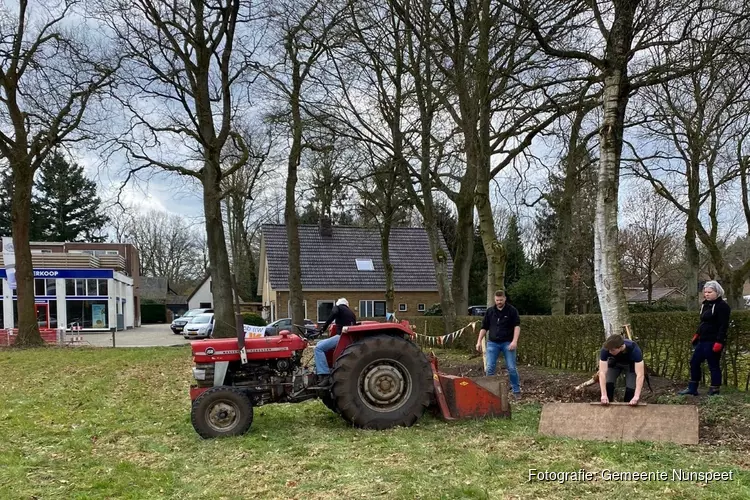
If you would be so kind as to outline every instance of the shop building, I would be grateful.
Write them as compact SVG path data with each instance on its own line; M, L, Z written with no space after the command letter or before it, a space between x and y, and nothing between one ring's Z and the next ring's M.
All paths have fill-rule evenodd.
M65 328L69 331L74 325L85 331L102 331L114 328L120 330L140 326L140 307L138 293L139 277L138 251L129 244L63 243L31 243L35 282L35 308L40 328ZM0 268L0 277L2 281L2 294L0 306L0 324L4 328L18 328L18 320L16 292L9 287L4 266Z

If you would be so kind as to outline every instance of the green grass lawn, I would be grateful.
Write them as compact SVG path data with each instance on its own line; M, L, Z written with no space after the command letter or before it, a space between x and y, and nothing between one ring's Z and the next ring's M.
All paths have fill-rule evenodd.
M541 406L532 402L513 406L513 418L447 423L427 415L414 427L377 432L355 430L317 401L256 408L252 430L243 437L208 441L200 440L190 424L188 389L191 363L189 347L136 349L46 349L0 352L0 499L100 498L301 498L419 498L442 499L473 498L603 498L750 498L750 451L710 446L678 446L663 444L618 444L552 439L536 435ZM677 468L699 471L734 471L733 482L633 482L597 481L566 484L527 482L529 468L554 471L573 471L582 468L592 471L668 471Z

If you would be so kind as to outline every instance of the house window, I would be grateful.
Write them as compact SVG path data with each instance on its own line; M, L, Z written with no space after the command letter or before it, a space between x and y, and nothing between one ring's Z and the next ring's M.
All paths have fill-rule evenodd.
M362 300L359 303L359 312L361 317L386 317L386 301Z
M334 306L334 301L330 300L317 300L317 323L323 323L327 320L331 313Z
M403 303L400 303L399 306L399 312L406 312L407 310L407 304Z
M306 320L308 318L307 301L308 300L303 300L304 314ZM287 311L289 319L292 315L291 306L291 302L289 299L287 305L288 306Z
M424 312L425 310L425 304L418 304L418 312Z
M355 258L358 271L374 271L374 267L373 262L371 259L356 259Z

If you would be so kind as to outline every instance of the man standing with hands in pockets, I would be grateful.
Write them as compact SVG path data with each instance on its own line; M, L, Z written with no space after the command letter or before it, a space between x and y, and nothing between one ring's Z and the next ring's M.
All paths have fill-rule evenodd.
M505 362L508 372L513 395L516 400L520 399L521 393L519 377L516 364L518 339L520 335L520 317L516 308L506 302L507 298L504 291L500 290L495 292L495 305L486 311L476 345L477 352L482 352L482 341L489 331L486 349L486 376L495 375L497 362L500 352L504 353Z

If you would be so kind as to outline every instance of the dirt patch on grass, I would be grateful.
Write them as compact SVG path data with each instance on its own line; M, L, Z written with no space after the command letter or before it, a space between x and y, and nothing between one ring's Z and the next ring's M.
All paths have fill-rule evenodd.
M699 406L700 422L700 442L707 446L746 450L750 449L750 397L747 393L725 390L721 396L707 397L705 388L701 388L702 395L698 397L677 396L677 392L685 387L685 383L650 375L651 390L645 383L641 399L645 403L674 404L694 404ZM590 378L592 374L550 369L531 366L518 366L524 402L548 403L553 402L583 402L598 401L600 396L598 383L579 390L574 389ZM440 370L448 374L472 377L484 375L482 357L451 353L444 355L437 351ZM620 380L616 394L616 400L622 401L624 390L624 380Z

